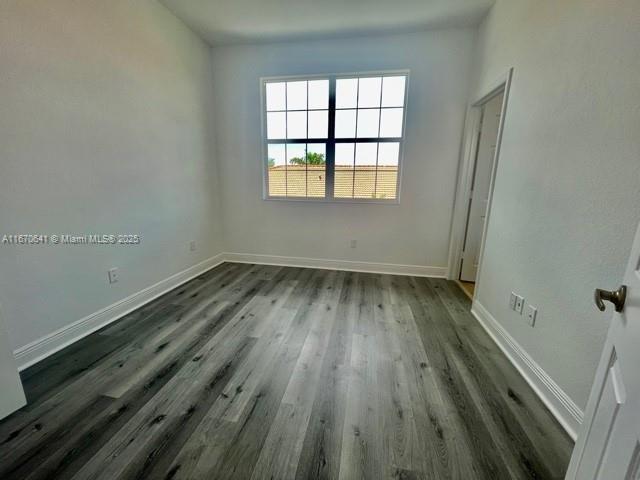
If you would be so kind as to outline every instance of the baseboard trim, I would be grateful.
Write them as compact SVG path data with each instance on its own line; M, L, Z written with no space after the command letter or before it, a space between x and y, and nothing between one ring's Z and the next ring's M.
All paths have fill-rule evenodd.
M484 306L477 301L473 302L471 312L531 387L573 440L575 441L584 417L584 413L575 403L549 375L516 341L499 323Z
M224 262L224 254L218 254L127 297L49 334L14 351L19 372L88 335L119 319L125 315L173 289Z
M224 253L224 260L230 262L299 267L372 273L378 273L396 275L403 275L442 278L446 278L447 267L441 267L365 262L298 257L241 253Z

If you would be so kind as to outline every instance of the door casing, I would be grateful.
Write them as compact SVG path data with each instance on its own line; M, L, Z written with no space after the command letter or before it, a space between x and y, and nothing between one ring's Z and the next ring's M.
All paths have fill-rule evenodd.
M493 161L486 216L481 239L477 279L481 277L482 262L484 254L484 243L489 222L495 179L501 147L502 135L506 118L506 113L513 72L513 68L510 68L494 82L477 98L469 104L465 124L461 157L458 172L458 180L454 204L454 209L450 239L447 279L456 280L459 274L461 262L467 218L469 210L469 198L473 181L475 154L477 147L482 105L502 91L504 96L498 130L495 155ZM477 281L474 294L474 300L478 295L480 285Z

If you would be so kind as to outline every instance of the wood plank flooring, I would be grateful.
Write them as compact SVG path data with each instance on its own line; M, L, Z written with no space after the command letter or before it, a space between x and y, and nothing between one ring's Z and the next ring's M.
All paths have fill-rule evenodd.
M473 298L475 290L475 282L458 281L460 286L465 292L469 298Z
M563 479L573 443L469 312L469 300L454 282L434 279L310 269L225 263L23 372L22 376L29 404L0 423L0 478L5 479L435 479Z

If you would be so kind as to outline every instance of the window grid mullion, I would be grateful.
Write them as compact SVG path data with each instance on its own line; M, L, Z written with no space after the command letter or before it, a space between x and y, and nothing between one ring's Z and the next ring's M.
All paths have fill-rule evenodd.
M352 138L345 137L343 138L335 139L335 143L351 143L355 142L364 143L377 143L375 142L386 143L393 142L397 143L402 141L402 137L385 137L381 138L377 137L368 137L356 138L358 137Z
M356 106L355 137L358 138L358 128L359 96L360 78L357 79L356 100ZM355 164L357 147L357 143L354 143L354 157L353 161L352 184L352 198L355 198L355 180L356 166Z
M311 109L300 109L280 110L266 110L267 113L274 113L293 112L301 112L310 111L314 112L319 111L324 111L328 109L326 108L315 108ZM401 108L399 107L384 107L387 108Z
M356 142L363 143L373 143L377 142L382 143L397 143L402 142L402 137L364 137L360 138L352 137L337 138L325 137L327 138L293 139L270 139L266 141L267 144L298 143L307 143L310 139L314 143L325 143L329 142L342 143L352 143Z
M325 178L325 199L334 199L335 177L335 103L336 81L335 77L331 77L329 80L329 98L328 131L328 137L326 140L326 149Z

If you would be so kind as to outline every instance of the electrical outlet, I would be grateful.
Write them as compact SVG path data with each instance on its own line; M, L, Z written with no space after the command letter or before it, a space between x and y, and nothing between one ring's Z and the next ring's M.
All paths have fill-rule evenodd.
M108 270L108 275L109 283L111 284L115 283L119 281L119 274L117 266L112 268Z
M517 295L513 292L511 292L510 296L509 305L510 309L515 311L516 307Z
M526 314L528 323L532 328L535 324L537 314L537 310L534 306L530 305L528 305Z
M350 248L356 248L357 246L357 240L354 239L350 241Z
M524 306L525 301L523 297L518 295L516 298L515 311L519 313L520 314L522 314Z
M193 252L194 251L196 250L196 243L195 241L191 241L189 244L189 250Z

